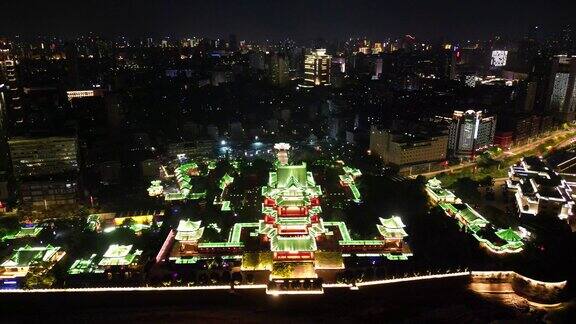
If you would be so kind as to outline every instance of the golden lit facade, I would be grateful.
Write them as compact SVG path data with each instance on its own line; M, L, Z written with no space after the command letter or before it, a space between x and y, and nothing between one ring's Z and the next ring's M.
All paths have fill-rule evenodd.
M317 49L308 54L305 56L304 67L304 82L299 86L304 87L308 87L308 88L320 86L329 86L331 83L331 74L330 76L331 61L332 57L326 54L326 49Z

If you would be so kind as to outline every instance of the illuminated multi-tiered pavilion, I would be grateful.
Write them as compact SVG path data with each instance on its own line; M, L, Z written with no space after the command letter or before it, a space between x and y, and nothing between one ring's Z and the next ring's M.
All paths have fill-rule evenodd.
M312 260L317 249L316 238L326 232L323 222L319 215L321 211L319 196L322 194L321 189L315 182L311 172L307 172L306 164L298 165L279 165L275 172L271 172L269 176L268 185L262 188L262 193L265 198L262 209L264 216L259 225L259 233L263 235L265 240L270 242L270 248L276 260Z

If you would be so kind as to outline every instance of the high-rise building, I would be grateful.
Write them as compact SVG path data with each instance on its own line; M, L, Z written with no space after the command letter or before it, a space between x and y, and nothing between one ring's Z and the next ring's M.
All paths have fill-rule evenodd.
M552 64L549 88L548 91L548 107L560 120L567 121L571 121L575 119L576 103L576 56L571 56L562 55L554 57Z
M377 155L382 159L384 163L391 164L402 167L426 163L442 161L446 159L448 139L447 134L411 134L389 131L391 130L382 129L372 126L370 136L370 152Z
M0 84L0 171L7 171L9 164L9 158L7 140L7 130L6 113L7 107L6 98L8 90L4 84Z
M76 177L71 176L69 177L59 177L42 180L33 180L20 183L19 188L21 202L24 209L46 209L64 205L72 205L76 203L78 194L78 183Z
M375 60L374 69L374 73L372 77L372 79L379 79L382 73L383 69L383 62L382 58L378 58Z
M14 138L9 140L10 153L15 176L19 178L44 176L58 174L68 172L74 172L78 171L77 148L77 141L76 137L46 137L42 138Z
M332 64L336 67L337 67L338 72L342 73L346 73L346 59L343 57L337 57L332 60Z
M5 84L0 83L0 134L1 132L4 136L5 135L6 127L6 119L5 121L6 115L7 106L6 102L7 90Z
M237 36L234 34L230 34L229 37L229 42L228 44L229 50L233 51L237 51L238 49L238 45Z
M461 157L473 157L478 152L490 147L493 143L496 126L496 116L483 117L482 111L469 110L465 112L461 111L454 111L449 130L449 137L448 148L454 156Z
M379 54L383 52L383 48L382 43L378 42L377 42L373 44L372 50L372 54Z
M524 115L526 116L518 115L514 116L513 120L514 126L514 141L519 142L530 138L538 135L540 131L541 117L537 115Z
M523 107L524 111L530 112L534 110L535 100L536 102L537 89L538 83L535 81L527 81L525 87L525 94L524 98Z
M7 198L9 198L10 192L9 186L11 177L10 166L10 160L7 141L6 118L6 94L7 90L5 84L0 84L0 205L4 204Z
M273 84L277 86L281 86L286 85L289 81L289 75L290 77L289 70L289 64L287 59L284 55L278 54L273 54L270 58L269 70L270 76L270 80Z
M571 25L565 25L562 29L561 33L560 33L558 41L559 49L561 53L572 54L575 48L574 47L574 36L573 29Z
M22 209L47 209L62 205L72 205L76 203L79 191L78 184L78 173L79 169L77 156L77 137L44 137L42 138L13 138L8 141L14 174L18 182L19 197Z
M21 96L21 91L18 80L17 73L17 61L13 59L8 55L0 56L0 67L3 71L4 78L6 83L5 88L10 91L4 93L4 98L6 105L6 117L8 122L6 125L10 132L15 131L17 132L23 128L24 124L24 114ZM3 54L9 53L7 52Z
M309 88L319 86L329 86L331 83L331 56L326 53L326 49L316 49L310 53L305 56L304 67L304 82L300 86Z
M249 65L251 69L261 71L266 69L265 58L265 53L261 51L254 51L249 54Z

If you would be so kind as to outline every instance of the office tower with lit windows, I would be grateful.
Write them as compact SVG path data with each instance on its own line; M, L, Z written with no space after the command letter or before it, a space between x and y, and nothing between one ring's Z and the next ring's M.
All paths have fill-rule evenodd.
M237 36L234 34L230 34L229 36L228 49L231 51L237 51L238 49L238 43Z
M33 177L51 175L69 172L78 172L77 150L77 137L43 137L41 138L12 138L8 141L10 148L10 152L15 175L18 177Z
M316 49L305 56L304 67L304 82L299 86L308 88L322 86L329 86L331 83L331 56L326 53L326 49Z
M455 157L472 157L478 152L484 150L492 145L496 128L496 116L490 116L484 117L482 111L469 110L465 112L461 111L454 111L451 123L449 129L449 135L448 148Z
M12 92L10 86L15 84L15 66L7 66L6 62L9 61L10 48L10 44L7 39L1 38L0 41L0 199L5 200L8 196L7 184L10 177L10 161L7 138L12 128L9 119L9 105L12 100ZM4 202L1 200L0 204Z
M78 180L79 167L78 162L78 146L76 137L46 137L36 138L29 137L25 138L12 138L8 141L14 174L17 179L20 203L23 209L47 209L58 206L75 204L79 193Z
M549 110L557 116L561 121L573 121L575 117L576 105L576 56L571 56L561 55L553 58L548 95L548 104Z
M0 205L4 203L9 197L9 191L10 169L10 160L7 141L6 118L6 94L8 90L4 84L2 84L2 80L0 80Z
M6 119L5 121L6 115L7 106L6 102L7 92L7 88L5 84L3 84L1 78L0 81L0 131L3 135L7 135L5 134L6 128Z
M271 83L277 86L284 86L289 82L290 78L289 64L287 59L285 55L279 54L274 54L270 56L269 70Z
M387 129L382 129L376 126L372 126L370 133L370 152L382 159L384 163L394 165L400 167L400 171L405 168L412 166L426 165L432 163L446 160L448 137L445 133L436 133L432 132L424 133L415 133L395 131Z
M0 68L1 68L5 83L4 85L7 90L4 95L5 97L6 109L5 113L6 119L10 123L6 123L6 127L12 132L13 131L17 132L23 129L24 123L24 114L21 97L21 91L18 80L17 73L17 61L10 56L8 50L4 49L0 54Z

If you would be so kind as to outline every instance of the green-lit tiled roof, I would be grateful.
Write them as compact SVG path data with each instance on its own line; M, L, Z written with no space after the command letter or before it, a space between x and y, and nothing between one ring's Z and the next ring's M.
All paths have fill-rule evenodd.
M200 227L201 221L193 221L189 220L180 220L177 230L177 234L175 239L179 241L198 241L202 236L204 231L204 227Z
M498 230L495 234L500 238L508 242L518 242L522 240L522 239L519 234L515 231L509 228L510 229L502 229Z
M404 228L405 226L400 217L396 216L393 216L389 218L385 218L379 217L379 220L382 225L382 226L387 228L392 229Z
M98 264L100 266L122 266L131 264L136 261L138 257L142 254L142 250L136 250L132 253L130 253L132 250L132 245L122 245L112 244L108 249L101 260Z
M60 248L49 245L45 247L32 247L28 245L14 250L12 255L9 259L2 263L2 267L25 267L30 266L38 262L46 261L52 257Z
M301 165L297 165L279 166L276 172L277 178L277 188L283 188L288 187L295 184L303 185L303 186L307 184L307 175L306 164L304 163Z
M227 174L225 174L221 179L219 184L219 188L222 190L228 186L228 185L234 181L234 178Z

